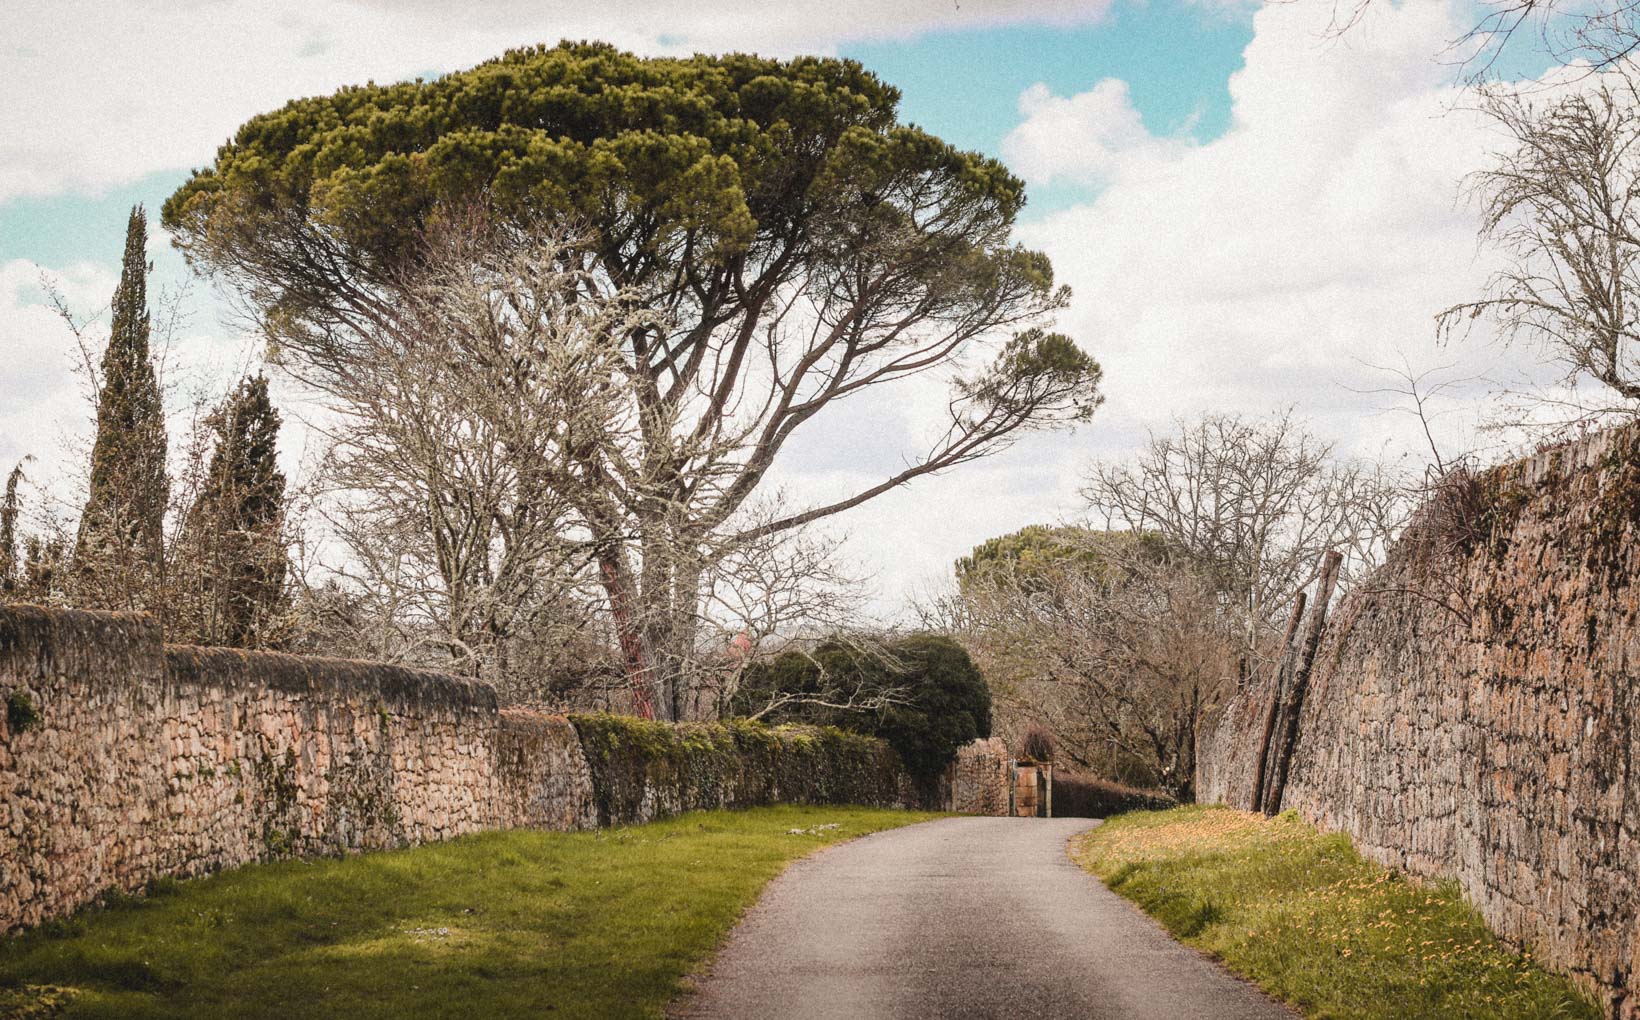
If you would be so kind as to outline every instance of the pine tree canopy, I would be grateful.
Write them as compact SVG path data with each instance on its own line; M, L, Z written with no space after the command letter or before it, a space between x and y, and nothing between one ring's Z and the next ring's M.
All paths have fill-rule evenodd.
M1047 257L1013 245L1010 230L1024 202L1023 184L998 161L957 148L897 118L899 93L852 60L804 57L783 61L744 55L641 58L600 43L567 43L512 51L477 67L431 80L346 88L331 95L300 99L252 119L165 203L163 220L192 262L237 283L262 310L277 348L320 365L339 356L334 328L384 313L372 287L397 278L421 253L423 233L443 216L473 208L530 224L554 216L585 225L600 266L621 285L650 289L681 325L667 352L677 365L763 314L781 289L805 283L835 294L877 276L871 293L850 295L917 321L1017 325L1021 310L1046 311L1063 301ZM1036 390L1012 385L1021 374L1078 384L1091 408L1098 367L1061 337L1035 333L1021 344L986 399L1032 399Z
M279 235L292 216L324 229L355 270L381 269L409 251L428 214L441 202L485 197L508 211L576 213L597 225L610 254L633 267L706 251L727 259L822 227L826 215L873 193L914 186L946 188L974 221L1009 222L1023 203L1022 184L997 162L951 146L895 119L899 94L853 61L804 57L786 62L745 55L643 59L600 43L565 44L516 50L469 70L432 80L348 88L329 96L300 99L246 122L209 168L197 172L165 204L164 219L188 252L216 262L269 226Z

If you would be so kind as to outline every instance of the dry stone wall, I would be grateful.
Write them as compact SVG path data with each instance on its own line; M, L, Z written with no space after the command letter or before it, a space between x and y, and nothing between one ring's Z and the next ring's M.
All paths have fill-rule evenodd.
M753 726L714 760L735 776L734 793L725 796L710 770L689 767L700 742L691 736L667 785L648 775L649 792L624 801L599 786L575 722L563 717L498 708L494 689L481 682L378 664L163 645L157 625L147 616L0 606L0 890L0 932L64 915L108 889L134 891L158 876L188 876L270 858L401 847L488 829L528 827L565 830L641 821L680 810L792 800L907 803L903 769L885 744L864 738L837 739L796 729L776 737ZM598 746L600 774L643 774L650 764L640 745ZM828 755L792 756L781 752L797 744L826 747ZM785 767L778 782L762 774Z
M951 769L950 810L968 814L1002 816L1009 814L1009 795L1011 783L1011 760L1005 743L999 736L975 740L959 748Z
M1632 428L1600 434L1441 488L1384 568L1340 603L1318 654L1283 805L1324 827L1346 831L1369 857L1417 874L1455 878L1494 929L1530 947L1540 960L1578 976L1610 1003L1613 1017L1640 1018L1640 999L1632 993L1640 963L1640 775L1635 772L1640 706L1640 432ZM1247 808L1267 690L1255 689L1234 701L1204 752L1198 782L1202 797Z

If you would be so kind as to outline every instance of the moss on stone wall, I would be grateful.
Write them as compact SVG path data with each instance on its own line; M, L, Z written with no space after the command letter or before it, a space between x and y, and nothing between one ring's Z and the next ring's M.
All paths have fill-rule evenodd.
M613 715L572 715L592 777L598 825L635 823L689 810L755 806L777 803L849 803L880 806L901 803L904 772L897 756L882 741L828 727L770 727L748 722L666 724Z
M41 717L38 709L28 691L18 687L7 696L5 717L9 734L16 735L26 733L40 725Z

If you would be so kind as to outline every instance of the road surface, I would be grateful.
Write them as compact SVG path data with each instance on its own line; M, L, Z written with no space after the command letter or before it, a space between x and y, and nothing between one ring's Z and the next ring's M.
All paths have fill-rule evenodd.
M956 1020L1055 1018L1083 1020L1292 1020L1294 1014L1165 934L1156 924L1067 859L1066 840L1096 823L1083 819L964 818L947 819L883 832L832 848L796 863L768 887L676 1015L703 1020Z

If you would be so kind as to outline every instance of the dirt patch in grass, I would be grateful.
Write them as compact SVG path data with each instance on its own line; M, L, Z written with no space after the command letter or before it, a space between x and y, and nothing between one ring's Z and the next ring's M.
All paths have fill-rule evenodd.
M1188 807L1120 816L1072 842L1072 858L1161 922L1178 938L1221 959L1225 965L1318 1020L1439 1020L1482 1017L1497 1020L1599 1019L1603 1012L1564 977L1546 972L1493 936L1452 884L1425 885L1362 858L1343 834L1322 835L1290 813L1274 819L1217 807Z
M840 807L779 807L736 812L697 813L650 825L584 833L511 832L482 834L409 850L252 866L194 881L163 883L145 898L124 898L34 931L0 940L0 1018L234 1018L581 1017L657 1017L767 883L795 858L841 840L938 816L920 813Z

